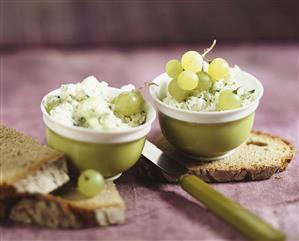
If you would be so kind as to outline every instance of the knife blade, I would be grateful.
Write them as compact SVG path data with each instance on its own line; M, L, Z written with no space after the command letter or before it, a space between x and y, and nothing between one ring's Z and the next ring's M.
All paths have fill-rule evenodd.
M173 161L169 156L162 151L156 146L150 142L151 141L146 140L142 154L145 157L157 166L164 172L170 176L177 179L181 177L183 175L188 174L188 169L177 162Z
M188 193L206 206L211 211L216 215L234 227L244 235L252 240L263 241L281 241L285 240L285 235L279 230L264 221L259 217L237 203L216 190L210 185L206 183L198 177L194 175L188 174L188 169L174 160L162 151L157 146L146 140L142 154L146 158L168 175L178 180L181 187Z

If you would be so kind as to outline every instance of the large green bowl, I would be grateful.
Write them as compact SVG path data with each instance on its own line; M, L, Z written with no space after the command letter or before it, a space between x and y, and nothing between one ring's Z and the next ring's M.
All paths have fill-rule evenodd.
M47 141L49 146L64 153L70 161L71 166L80 171L88 169L94 169L99 171L106 178L113 178L118 176L123 172L127 170L135 164L139 158L142 152L146 136L151 129L151 125L155 118L156 113L153 107L147 101L146 106L147 118L145 123L137 127L126 130L98 131L80 127L67 126L57 122L49 115L41 103L41 109L43 113L43 120L47 127L46 134ZM49 95L55 94L56 90L49 93L43 100Z
M196 159L206 159L218 157L222 157L245 141L251 131L254 119L254 113L247 116L239 120L224 123L208 124L201 124L182 121L172 118L159 112L159 120L162 132L166 139L180 151L189 156Z
M253 76L241 70L236 79L244 88L250 90L255 89L255 100L248 105L237 109L227 111L201 112L182 110L173 107L166 104L161 101L167 94L167 88L170 78L165 74L158 76L153 82L157 84L150 87L150 93L153 98L158 110L159 121L162 132L166 139L180 152L195 159L202 160L214 160L222 158L230 154L236 148L242 144L247 138L252 129L254 121L255 112L263 93L263 88L260 82Z

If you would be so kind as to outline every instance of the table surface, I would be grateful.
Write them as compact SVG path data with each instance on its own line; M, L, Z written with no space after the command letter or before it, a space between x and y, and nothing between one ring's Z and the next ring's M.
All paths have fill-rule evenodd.
M1 59L1 121L8 125L32 136L45 143L44 128L39 107L41 98L50 90L54 89L67 82L78 82L88 75L95 75L99 80L104 80L117 87L130 83L140 86L145 82L150 80L163 71L165 62L171 58L175 58L188 49L203 49L204 45L186 46L152 47L132 49L95 49L75 50L35 49L19 50L0 53ZM100 228L93 228L81 230L52 230L36 228L12 227L1 227L0 234L0 240L158 240L245 240L242 236L228 225L217 218L183 191L176 185L140 181L135 175L133 171L129 171L116 181L117 186L126 203L127 208L126 221L123 225ZM298 147L299 103L298 99L299 67L299 45L293 44L285 45L281 44L269 45L264 44L254 45L246 44L240 45L232 44L217 47L210 57L221 56L225 58L232 64L237 63L241 67L259 78L265 87L265 93L257 113L254 128L284 137L293 143ZM235 183L213 184L214 187L246 207L286 233L289 240L299 240L299 159L297 155L286 171L264 181ZM156 120L148 139L154 140L160 133L159 126ZM145 89L144 94L148 98L148 94Z

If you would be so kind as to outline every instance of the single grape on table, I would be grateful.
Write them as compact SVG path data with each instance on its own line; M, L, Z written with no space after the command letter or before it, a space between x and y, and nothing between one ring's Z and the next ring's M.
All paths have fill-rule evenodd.
M97 195L103 190L105 185L105 181L103 177L98 171L90 169L88 169L81 173L78 180L78 190L84 195L88 197L93 197Z

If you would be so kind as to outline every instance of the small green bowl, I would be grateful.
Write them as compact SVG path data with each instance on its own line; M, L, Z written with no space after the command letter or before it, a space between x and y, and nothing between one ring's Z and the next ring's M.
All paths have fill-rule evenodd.
M255 89L255 100L248 105L237 109L226 111L200 112L177 109L162 102L161 100L166 97L168 84L171 79L165 73L157 77L153 82L157 84L150 87L150 93L158 110L159 121L162 132L165 137L177 150L193 159L202 160L215 160L223 158L232 153L234 149L241 145L247 138L252 129L254 119L255 111L259 105L259 101L263 94L263 87L259 81L253 76L246 72L242 71L236 76L236 80L247 90Z
M142 125L126 130L116 130L98 131L80 127L70 126L64 125L56 121L48 114L43 105L44 100L46 99L48 95L52 95L58 92L58 90L54 90L44 97L41 104L41 108L44 122L47 128L46 133L47 142L49 146L64 153L69 159L73 167L74 167L79 171L83 171L87 169L93 169L97 170L106 178L114 179L121 175L121 173L127 170L137 162L142 152L146 136L150 131L152 122L155 120L156 113L152 105L146 102L145 107L147 114L146 122ZM119 90L111 88L113 92Z

